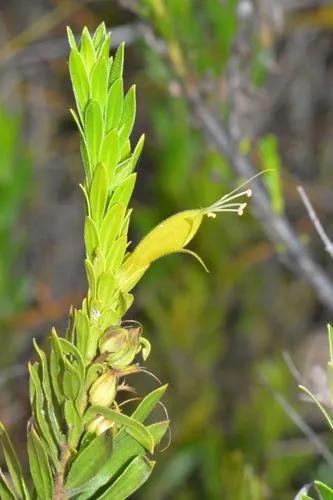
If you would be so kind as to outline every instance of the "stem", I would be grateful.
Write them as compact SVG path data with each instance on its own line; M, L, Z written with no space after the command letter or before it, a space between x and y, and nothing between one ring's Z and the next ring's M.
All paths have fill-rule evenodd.
M66 444L62 447L61 451L59 469L56 474L54 484L54 489L53 500L67 500L68 497L64 489L64 479L66 466L71 454L69 448L68 444Z

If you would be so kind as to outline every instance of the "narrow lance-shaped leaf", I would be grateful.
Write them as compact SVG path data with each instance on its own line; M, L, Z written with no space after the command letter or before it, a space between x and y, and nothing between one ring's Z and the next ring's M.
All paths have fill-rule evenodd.
M128 139L132 131L135 119L136 109L136 88L134 84L128 92L125 97L123 106L123 110L120 123L121 128L120 129L120 140L124 141Z
M112 85L109 91L108 97L105 118L107 132L112 129L118 127L123 110L123 99L124 101L123 92L123 82L122 78L118 78Z
M117 165L120 159L119 142L119 138L117 130L113 129L106 135L102 144L100 155L100 161L105 167L107 171L108 177L110 184L112 183Z
M137 456L145 456L146 452L145 448L135 439L125 432L115 435L113 453L105 463L99 475L92 481L87 490L79 495L77 500L89 500L95 492L102 486L111 481L124 467L129 461ZM158 422L147 427L153 438L155 446L157 446L167 430L169 424L166 420L165 422Z
M0 422L0 438L3 451L8 470L13 483L13 486L17 495L24 499L29 499L28 492L24 479L21 466L18 460L17 456L10 439L3 425Z
M319 491L321 495L323 500L333 500L333 489L331 488L327 485L320 481L315 481L315 484Z
M91 89L91 97L98 102L102 111L106 103L107 89L107 63L105 58L102 58L97 61L92 70L91 77L90 85Z
M93 479L98 480L98 476L105 462L111 456L113 444L113 439L112 430L110 431L106 431L97 437L85 448L78 454L71 466L66 481L65 486L67 490L72 490L83 486Z
M91 185L89 196L90 202L91 216L97 227L98 227L103 220L107 201L108 193L108 177L107 172L103 164L99 163L96 167Z
M87 28L85 27L82 32L80 47L80 53L85 64L88 76L89 76L92 68L96 60L96 56L95 51L91 37L89 32Z
M1 470L0 471L0 498L3 500L16 500L15 495L11 489L10 488Z
M125 216L126 210L122 203L115 203L109 210L104 218L100 228L100 232L101 244L103 251L107 254L118 235L120 231L121 226Z
M97 28L93 37L93 43L96 51L98 51L106 36L106 27L104 22L102 22Z
M40 499L53 499L53 478L47 454L33 426L28 433L28 444L27 444L31 475L34 483L37 494Z
M80 53L75 47L71 51L69 59L69 67L73 88L74 93L76 100L78 108L79 114L83 117L83 112L88 101L89 97L89 84L85 66Z
M109 77L109 84L111 84L117 79L122 77L123 72L124 56L124 51L125 45L123 42L118 48L112 65Z
M110 48L111 44L111 33L109 33L105 38L102 44L98 50L98 57L100 58L104 58L107 60L109 57Z
M111 199L111 205L115 204L116 203L122 203L126 208L128 204L134 189L136 178L136 174L134 173L129 176L123 181L119 184L114 193Z
M88 155L90 163L91 171L93 173L95 167L99 161L99 156L101 145L103 138L103 120L101 108L98 102L92 99L89 103L85 112L84 128Z
M125 427L127 432L140 442L148 451L153 452L154 448L154 444L153 439L146 427L136 420L123 414L117 412L109 408L101 406L91 406L86 412L84 418L86 422L90 420L97 415L101 415L108 419L112 420L118 424Z
M145 457L141 457L139 456L134 459L126 468L124 472L120 476L99 498L99 500L125 500L144 484L149 477L156 462L150 461Z

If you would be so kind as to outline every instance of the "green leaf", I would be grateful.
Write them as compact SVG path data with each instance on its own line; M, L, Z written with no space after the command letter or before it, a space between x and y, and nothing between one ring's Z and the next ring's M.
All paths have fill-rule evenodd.
M68 490L86 489L88 483L93 480L98 480L99 473L107 460L109 459L112 452L113 440L112 430L107 430L97 437L86 447L81 451L78 454L71 466L65 483L65 488Z
M75 325L76 341L76 345L84 360L85 360L87 348L87 345L89 341L89 320L87 314L82 310L75 310Z
M151 345L147 338L141 336L140 341L140 343L142 347L141 352L143 360L146 361L151 351Z
M72 31L70 27L68 25L66 28L67 31L68 41L71 48L72 49L77 49L76 41Z
M99 161L99 156L102 140L103 142L103 120L101 108L99 104L96 100L91 100L88 105L85 112L85 121L84 119L85 127L85 133L87 148L88 155L91 167L91 171L94 172L95 167Z
M95 223L91 217L86 217L85 222L84 233L84 237L87 256L92 260L95 255L96 250L100 245L99 234Z
M60 367L59 375L62 377L60 388L66 399L76 400L83 387L85 372L83 360L78 350L71 343L64 339L57 336L55 329L52 329L51 333L53 349L56 354L58 363Z
M140 403L134 412L131 417L143 423L156 406L165 393L168 386L167 384L156 389L148 394Z
M316 404L323 414L327 421L331 429L332 431L333 429L333 419L329 414L321 403L311 391L310 391L305 387L301 385L299 385L299 388L307 394Z
M133 294L128 293L124 293L120 290L118 298L119 304L117 310L117 312L119 312L120 317L123 317L128 310L131 306L133 304L134 298Z
M121 225L124 219L126 210L124 206L120 203L115 203L108 211L104 218L100 228L101 247L105 254L110 250L120 231Z
M87 422L97 415L101 415L108 419L112 420L118 424L124 426L125 430L149 451L153 454L154 448L154 442L152 437L150 433L146 427L136 420L132 418L108 408L100 406L91 406L86 412L83 419Z
M133 157L133 163L132 167L134 171L142 151L145 139L145 135L143 134L142 134L133 152L132 159Z
M329 324L327 325L328 331L329 348L330 356L330 362L333 363L333 329L331 325Z
M105 168L103 164L99 163L96 168L94 174L89 195L91 213L91 217L98 228L103 219L105 211L108 195L108 176Z
M123 142L122 143L120 149L120 161L122 161L129 158L129 157L131 153L131 147L130 140L128 139Z
M99 324L103 332L104 331L111 326L119 324L121 319L120 315L115 310L113 307L108 307L104 308L103 313L100 318L99 320Z
M124 181L119 184L114 193L111 199L111 205L113 205L118 202L123 204L126 208L128 204L133 192L136 180L136 174L134 173L130 175L124 180Z
M127 236L125 235L116 239L109 249L106 258L106 267L108 271L116 272L120 267L124 259L126 251L127 245Z
M69 69L72 83L73 87L73 91L76 99L78 109L81 116L89 99L89 85L88 78L83 60L82 59L81 55L77 49L73 48L71 51L69 59Z
M106 103L107 91L107 83L108 85L107 76L107 61L104 57L98 60L93 68L91 75L90 87L91 89L91 97L98 102L102 110L104 109Z
M18 496L24 499L28 499L29 497L28 491L25 483L21 466L18 460L17 456L10 439L2 423L0 423L0 437L2 448L6 463L13 485L14 489Z
M60 383L61 367L58 361L58 360L57 356L54 350L52 348L50 355L50 371L52 387L58 403L60 405L64 402L64 398Z
M56 415L54 406L53 395L52 391L47 359L45 354L39 347L37 343L34 338L33 343L36 351L40 360L42 371L42 388L44 395L46 403L47 408L47 412L51 425L52 430L58 444L63 443L64 437L61 432L59 424Z
M89 32L87 28L85 27L84 27L81 38L80 49L80 53L81 55L87 70L87 74L89 75L92 68L95 63L96 59L96 56L95 51L91 37Z
M120 231L120 236L125 236L127 237L129 227L130 219L133 209L128 209L125 217L122 223Z
M16 500L15 494L13 492L8 485L4 476L1 470L0 471L0 498L3 500Z
M151 265L147 265L143 267L128 275L127 274L122 272L121 268L118 277L118 282L120 290L124 293L127 293L135 287L135 286L140 280L149 267ZM126 265L126 260L125 263Z
M34 363L33 365L29 362L30 384L32 397L31 402L33 413L37 428L47 447L48 453L52 459L54 465L58 465L56 440L49 419L45 418L45 411L44 407L45 399L43 395L42 386L39 371L39 363Z
M131 174L133 170L133 158L131 157L123 161L118 165L112 182L110 182L110 190L113 190Z
M87 277L90 292L93 297L96 293L96 279L94 267L89 259L85 259L85 266Z
M88 343L86 357L87 361L92 361L96 356L97 348L99 339L103 332L97 324L90 325L89 341ZM93 305L91 305L91 308L93 312Z
M102 273L98 279L97 290L97 297L101 304L103 308L110 305L111 299L115 291L116 287L116 281L114 275L110 272L107 271Z
M317 488L318 488L323 500L333 500L333 489L332 489L328 486L320 481L315 481L315 484Z
M106 36L106 27L104 22L102 22L97 28L93 37L93 43L96 51L98 50Z
M82 432L82 419L73 401L69 399L65 401L64 407L65 419L68 429L68 444L71 449L76 449Z
M150 461L144 457L139 456L134 459L120 476L102 495L97 498L100 500L125 500L144 484L149 477L156 462Z
M146 452L144 447L139 442L124 431L117 434L114 439L114 445L112 454L104 465L97 479L94 481L89 490L83 493L77 497L77 500L89 500L95 492L118 474L129 461L137 456L144 456ZM169 422L166 421L153 424L147 427L154 440L155 447L157 446L168 428Z
M43 445L36 432L33 425L31 429L28 433L27 445L31 475L34 483L37 494L40 499L53 499L53 478L48 458Z
M134 125L136 112L136 89L135 85L132 85L125 97L124 101L122 114L120 122L120 131L119 135L120 137L120 141L122 142L126 141L129 137L132 131Z
M123 42L118 48L116 52L115 56L111 69L109 79L109 84L111 85L116 79L121 78L123 73L124 53L125 44Z
M123 87L123 82L122 78L118 78L112 85L109 91L107 102L106 113L105 117L106 129L108 131L114 128L118 127L122 115L123 107L124 96Z
M284 209L284 199L282 191L281 178L281 163L278 149L277 138L273 135L268 135L260 139L258 146L259 152L264 169L268 170L264 180L267 185L271 198L273 210L278 214L282 213Z
M88 184L91 180L92 174L92 171L88 154L88 150L85 138L80 142L80 149L83 162L86 181Z
M88 390L92 384L97 378L98 376L103 374L105 370L105 367L100 363L92 363L87 370L85 384L85 388Z
M100 156L101 162L105 167L107 171L110 184L112 182L117 164L120 158L119 149L119 139L117 130L113 128L105 137L102 146Z
M78 373L80 380L83 381L85 376L85 370L83 360L81 355L77 348L70 342L63 338L57 337L62 353L64 361L65 361L75 368Z
M85 141L85 137L81 122L79 117L75 111L71 107L70 110L69 110L77 126L80 133L82 139Z
M109 58L110 49L111 43L111 33L109 33L105 38L99 50L98 55L101 58L105 58L107 61Z

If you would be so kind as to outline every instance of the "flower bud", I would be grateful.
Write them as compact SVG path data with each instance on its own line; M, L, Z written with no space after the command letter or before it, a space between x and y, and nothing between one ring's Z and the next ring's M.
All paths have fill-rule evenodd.
M125 328L127 335L127 339L123 346L119 351L111 352L107 359L111 366L116 369L121 369L126 367L132 363L141 346L140 344L141 326L132 326L132 325Z
M101 338L99 346L102 354L106 352L112 353L113 352L117 352L121 350L121 349L125 347L128 341L128 333L126 329L121 327L113 327L106 331L106 332Z
M111 370L99 376L92 385L89 391L89 401L91 405L110 406L114 400L116 396L117 388L117 377Z
M102 416L98 416L88 424L87 429L88 432L95 433L96 435L100 435L101 434L107 430L115 426L115 424L113 420L107 419L106 418Z

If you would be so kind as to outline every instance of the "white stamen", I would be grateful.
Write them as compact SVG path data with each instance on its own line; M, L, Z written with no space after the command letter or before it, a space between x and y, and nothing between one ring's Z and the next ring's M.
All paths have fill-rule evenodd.
M252 195L252 190L248 189L241 191L240 190L246 185L254 179L271 169L267 169L253 176L245 182L230 192L220 198L219 200L209 207L203 209L203 212L207 214L208 217L215 218L215 212L236 212L240 215L242 215L247 204L239 202L229 203L233 200L236 200L241 197L247 196L249 199Z
M216 203L223 202L228 202L234 199L244 196L250 197L252 194L252 193L251 189L246 189L248 190L242 191L243 192L233 194L231 193L225 195Z

